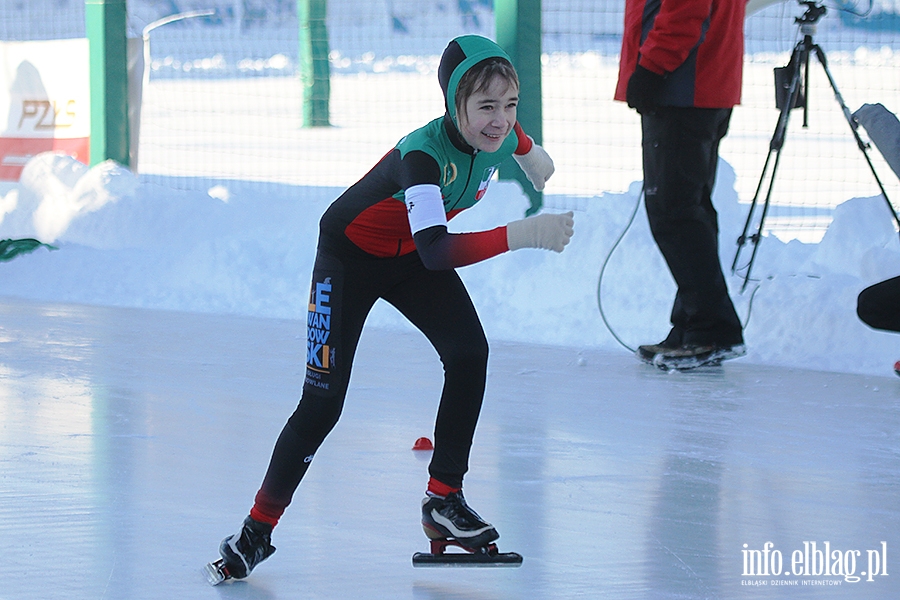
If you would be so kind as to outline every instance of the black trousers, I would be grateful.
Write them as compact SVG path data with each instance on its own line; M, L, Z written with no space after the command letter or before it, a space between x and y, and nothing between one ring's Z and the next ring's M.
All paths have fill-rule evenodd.
M872 328L896 332L900 332L900 276L898 276L867 287L858 296L857 312L860 319Z
M461 487L484 394L488 354L488 345L477 313L461 280L454 270L428 271L415 252L396 258L375 258L361 251L342 236L321 237L313 274L308 317L307 372L301 400L279 436L255 506L271 517L278 518L287 506L320 445L339 419L349 383L353 359L365 320L375 302L381 298L390 303L423 332L438 353L443 364L445 376L434 432L434 452L428 469L431 476L450 486Z
M666 341L673 344L737 344L743 342L742 327L728 293L719 258L717 213L711 202L717 167L719 142L726 135L732 109L713 109L662 107L652 114L642 115L642 141L645 201L651 232L677 285L677 291L671 314L672 331Z

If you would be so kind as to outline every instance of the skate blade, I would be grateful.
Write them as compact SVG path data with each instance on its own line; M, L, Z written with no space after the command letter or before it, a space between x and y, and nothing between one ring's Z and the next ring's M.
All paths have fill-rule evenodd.
M224 564L224 560L220 558L205 565L205 566L202 570L208 581L211 586L216 586L231 578Z
M686 371L696 369L703 367L719 367L723 361L741 357L746 354L746 349L742 344L728 349L722 348L716 349L711 352L694 356L668 356L664 354L659 354L654 357L652 363L660 369L664 371Z
M431 553L415 553L412 558L413 567L453 566L474 567L496 566L513 567L521 566L523 558L520 554L512 552L508 553L500 553L494 543L478 548L471 548L462 544L454 539L430 539ZM465 551L464 553L457 552L449 553L445 551L449 547L458 547Z
M413 555L412 560L413 567L521 567L523 560L522 555L513 552L507 553L498 553L492 556L473 553L446 553L437 555L429 553L418 552Z
M689 371L706 367L717 367L721 366L722 359L717 359L701 361L695 360L671 360L662 359L655 360L653 364L662 371Z

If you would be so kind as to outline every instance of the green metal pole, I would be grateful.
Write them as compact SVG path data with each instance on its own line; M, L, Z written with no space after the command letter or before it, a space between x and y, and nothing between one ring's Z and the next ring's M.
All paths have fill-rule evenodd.
M303 94L303 127L329 126L330 76L328 32L326 24L327 0L298 0L298 14L300 26L300 42L299 55L300 77Z
M538 143L542 143L542 89L541 66L541 0L494 0L496 37L498 43L510 56L517 70L520 81L520 95L518 109L518 120L526 132ZM542 193L536 191L516 163L511 159L501 165L499 174L501 179L514 179L520 182L531 203L525 215L530 215L539 211L542 205Z
M128 87L127 60L127 23L126 0L86 0L86 30L89 43L91 115L90 165L112 159L124 165L129 166Z

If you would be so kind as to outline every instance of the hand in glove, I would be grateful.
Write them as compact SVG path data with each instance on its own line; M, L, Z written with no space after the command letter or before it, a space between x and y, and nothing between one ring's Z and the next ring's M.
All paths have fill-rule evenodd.
M554 172L555 168L552 159L542 147L535 143L527 153L523 155L512 155L527 177L528 181L532 183L536 191L543 191L546 182Z
M524 248L537 248L562 252L572 236L574 221L572 211L562 214L542 214L511 222L507 226L507 240L510 251Z
M660 75L637 64L636 70L629 79L626 90L626 98L628 106L635 109L639 114L645 114L653 111L659 104L665 80L664 75Z

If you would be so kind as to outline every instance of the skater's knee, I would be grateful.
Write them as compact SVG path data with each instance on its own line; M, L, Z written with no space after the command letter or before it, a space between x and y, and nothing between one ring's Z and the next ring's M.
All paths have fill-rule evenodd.
M459 370L468 373L486 372L489 349L486 338L482 335L473 337L467 340L454 344L440 353L441 359L444 365L445 371L451 372Z
M288 425L302 440L313 441L319 445L336 425L342 411L343 399L339 397L323 397L312 395L304 395L294 412L288 420Z

